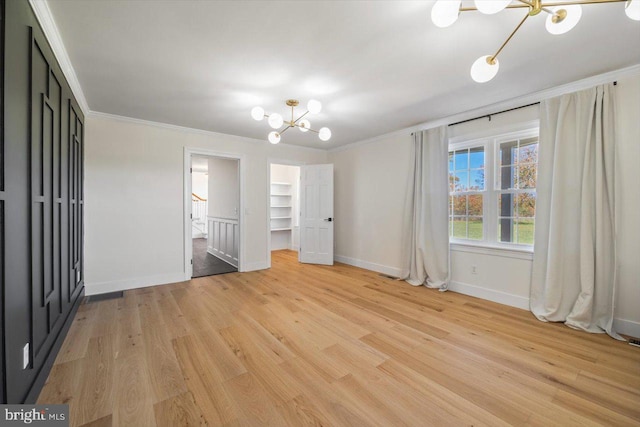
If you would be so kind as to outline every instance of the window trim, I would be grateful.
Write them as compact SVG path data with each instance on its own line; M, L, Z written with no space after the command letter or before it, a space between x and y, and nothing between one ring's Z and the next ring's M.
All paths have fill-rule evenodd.
M482 146L485 153L485 177L484 190L471 192L483 195L483 238L478 240L449 237L449 242L452 248L458 248L467 247L477 249L481 252L483 248L492 251L508 251L522 253L533 253L533 245L504 242L500 242L498 238L498 213L497 209L498 195L507 191L498 188L498 157L501 143L517 139L523 139L531 137L539 137L539 120L536 120L507 127L501 131L497 130L490 132L485 131L481 134L455 137L449 139L448 152ZM508 193L531 192L525 189L508 190Z

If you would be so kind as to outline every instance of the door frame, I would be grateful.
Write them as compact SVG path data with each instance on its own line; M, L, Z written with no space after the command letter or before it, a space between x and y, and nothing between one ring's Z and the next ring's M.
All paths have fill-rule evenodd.
M301 168L309 163L299 161L274 158L269 157L267 160L266 194L267 194L266 200L267 212L266 218L267 246L267 268L271 268L272 263L271 250L271 196L270 198L271 190L271 165L276 164L290 166L296 166ZM293 227L292 229L292 235L293 233Z
M193 267L191 263L192 255L191 193L192 193L191 160L192 156L213 157L236 160L238 161L239 202L238 213L239 241L238 260L238 272L245 272L245 222L244 218L245 214L245 170L244 172L245 159L244 155L240 154L221 152L202 148L184 147L184 162L183 166L184 174L183 185L183 233L184 237L183 244L185 281L191 280Z

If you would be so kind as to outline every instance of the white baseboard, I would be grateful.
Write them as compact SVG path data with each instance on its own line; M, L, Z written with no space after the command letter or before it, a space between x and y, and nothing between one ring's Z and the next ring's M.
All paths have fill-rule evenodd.
M235 263L229 260L222 255L221 255L218 253L210 251L208 247L207 249L207 253L223 261L228 264L232 265L233 267L238 268L237 262Z
M342 263L362 268L396 277L400 277L402 273L401 269L361 260L340 255L334 255L334 260Z
M185 281L185 273L182 271L178 273L174 273L136 278L113 281L92 283L85 283L85 295L87 296L134 289Z
M635 338L640 338L640 322L637 322L629 320L617 318L614 318L614 327L615 331L621 334L627 335L631 336Z
M245 263L242 272L246 272L262 270L270 268L270 267L267 261L259 261L257 262Z
M452 291L471 296L499 303L526 310L529 310L529 298L519 296L477 286L459 282L455 282L451 281L449 285L448 289Z

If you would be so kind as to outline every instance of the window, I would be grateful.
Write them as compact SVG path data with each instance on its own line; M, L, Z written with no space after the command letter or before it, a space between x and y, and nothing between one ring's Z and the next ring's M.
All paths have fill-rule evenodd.
M483 224L483 193L485 189L485 154L484 147L477 147L454 150L449 153L450 219L450 236L463 239L482 240L484 235Z
M487 139L452 143L449 148L449 235L452 242L473 242L504 246L533 246L535 215L536 187L538 152L538 129L524 131Z

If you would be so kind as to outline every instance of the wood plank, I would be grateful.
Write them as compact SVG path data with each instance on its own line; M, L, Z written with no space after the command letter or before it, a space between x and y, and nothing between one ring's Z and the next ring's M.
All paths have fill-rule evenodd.
M207 426L208 424L204 416L196 404L192 394L190 392L186 392L154 404L156 426L179 426L183 427L202 426Z
M119 390L114 395L113 420L114 425L127 425L143 427L156 427L153 409L152 387L147 375L146 362L144 355L136 350L118 354L115 363L115 379L114 390Z

